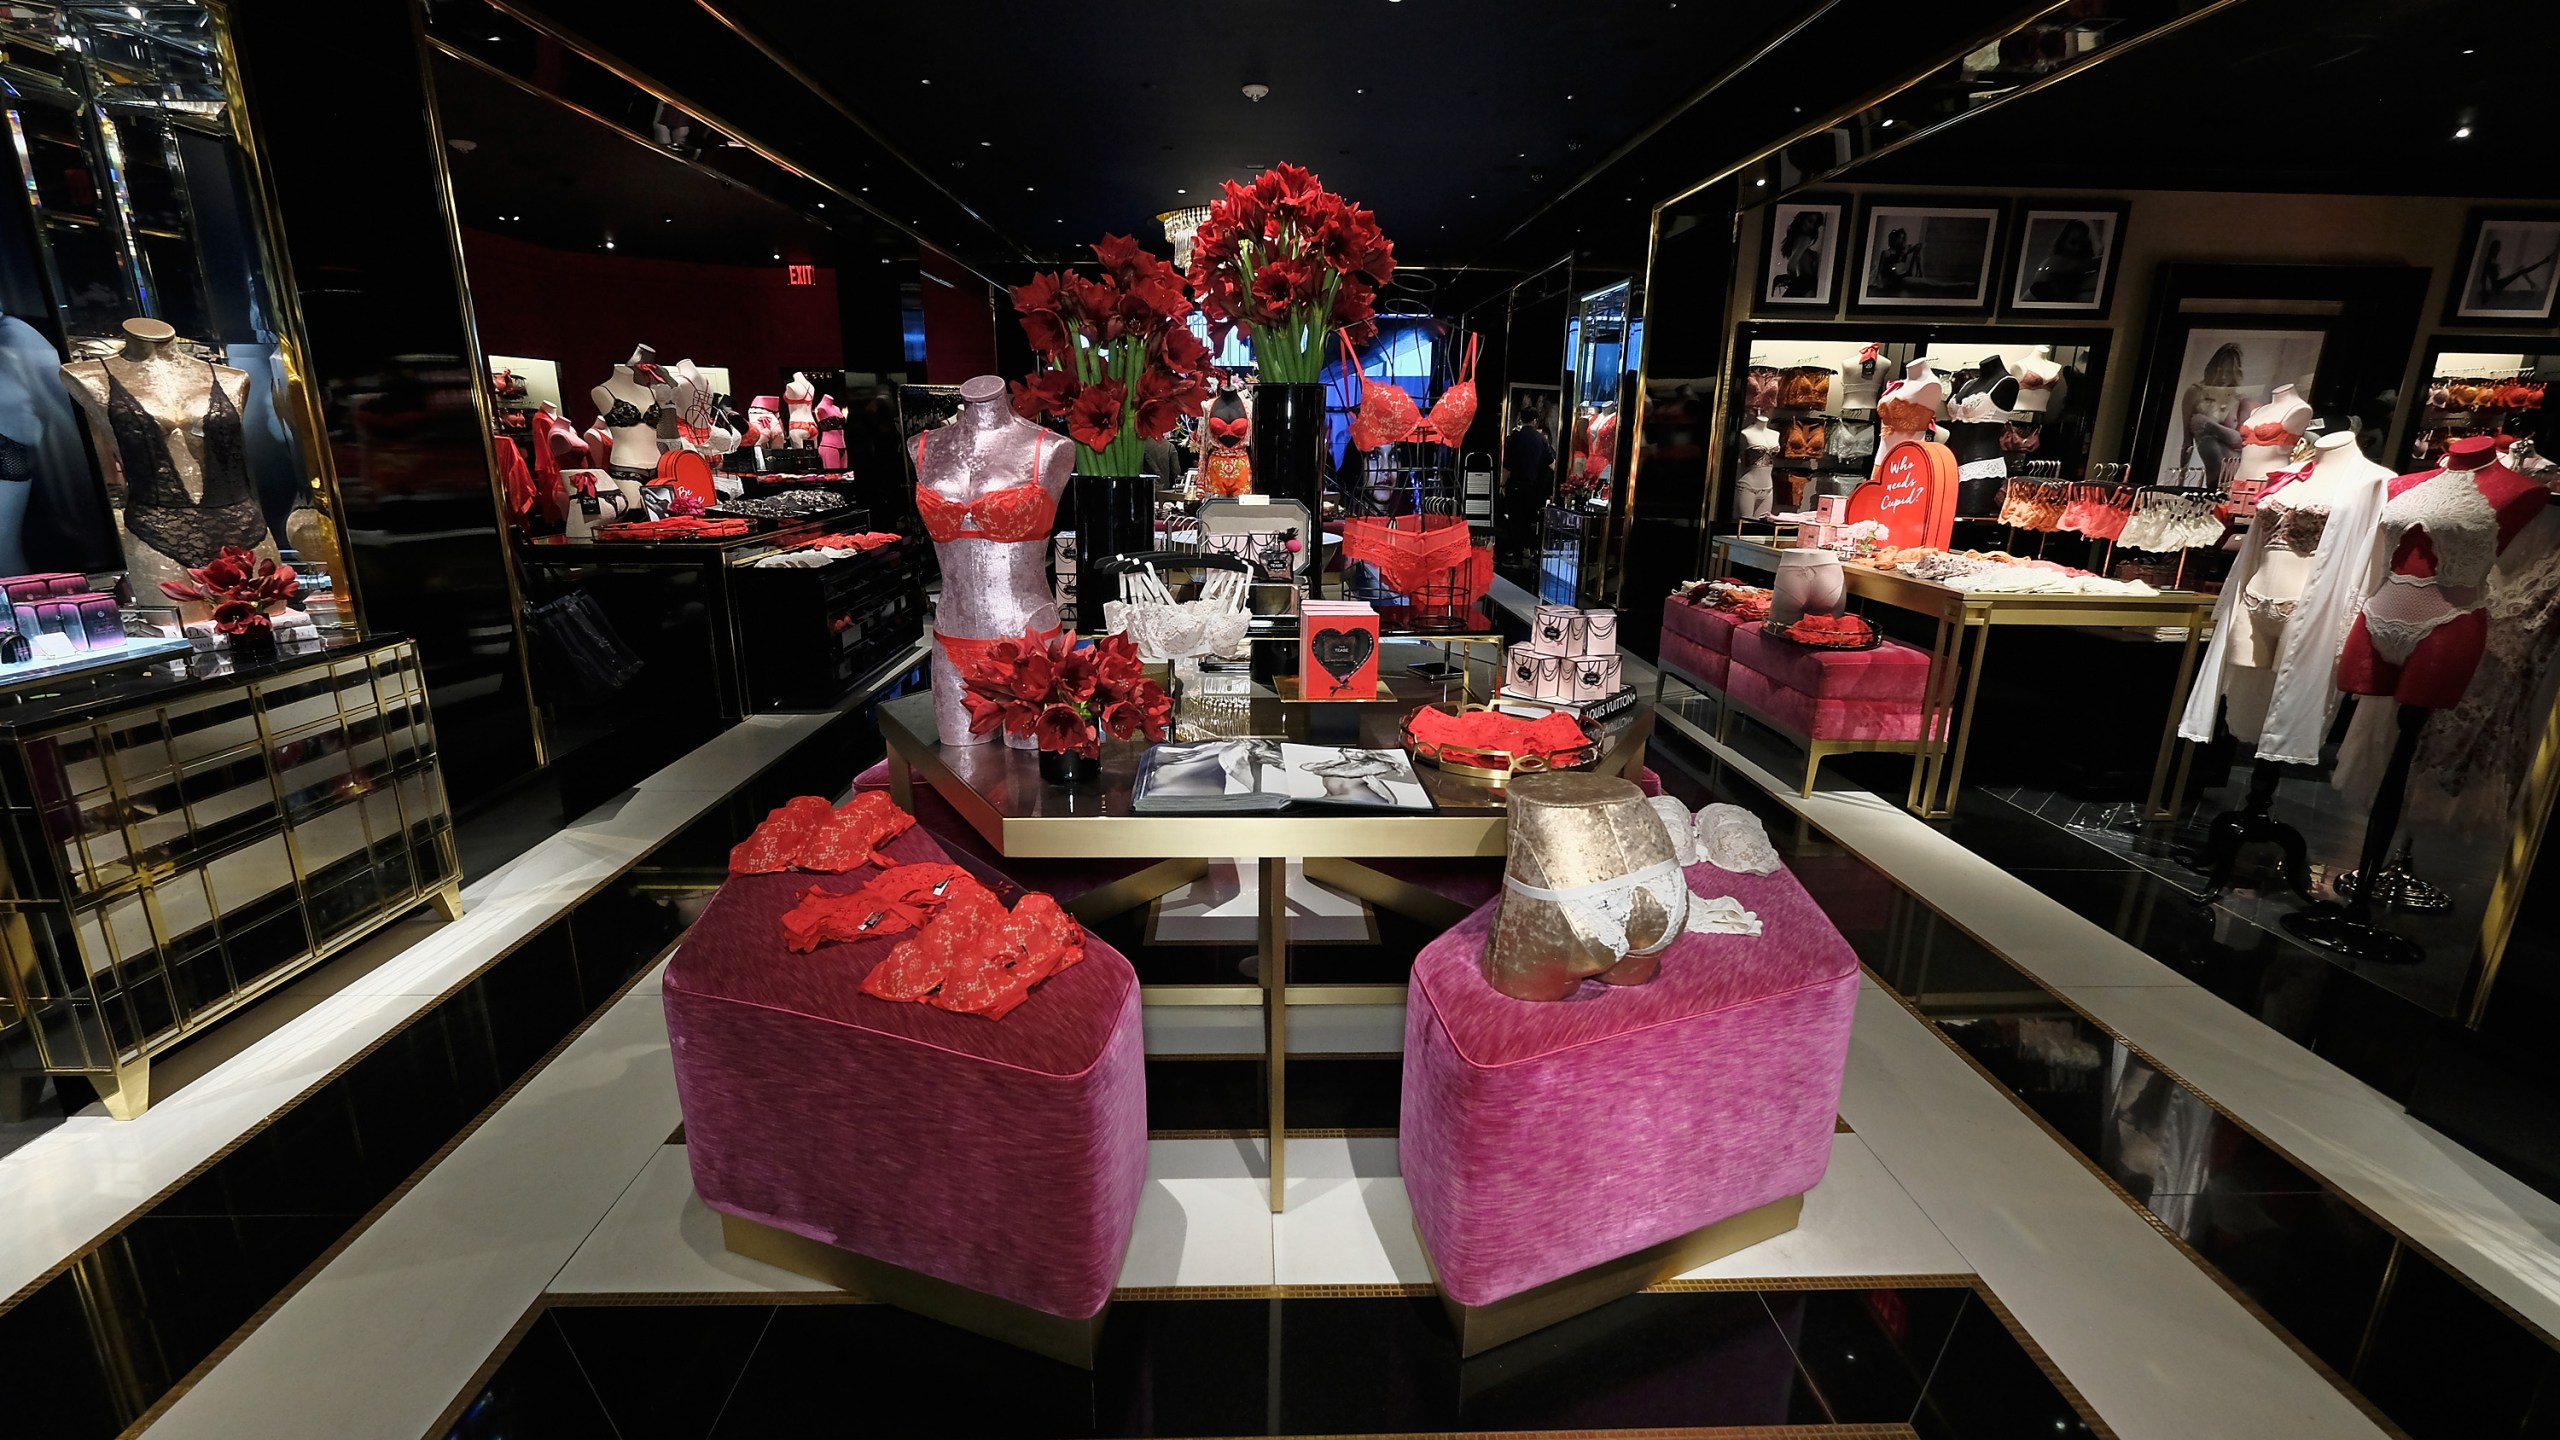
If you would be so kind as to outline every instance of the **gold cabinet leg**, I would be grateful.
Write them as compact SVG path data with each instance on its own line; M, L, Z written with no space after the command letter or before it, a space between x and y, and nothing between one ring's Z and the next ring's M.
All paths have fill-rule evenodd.
M92 1073L88 1076L109 1116L120 1121L130 1121L138 1118L149 1106L149 1057L143 1056L128 1062L119 1061L112 1072L103 1075Z
M1259 862L1259 977L1263 987L1268 1105L1269 1205L1272 1213L1280 1213L1284 1206L1285 1178L1285 1114L1287 923L1287 859L1267 856Z
M2146 820L2173 818L2184 789L2193 751L2182 746L2177 730L2194 673L2204 625L2200 618L2191 614L2186 631L2176 680L2170 695L2169 706L2144 812ZM2172 786L2173 757L2176 781Z
M447 922L457 921L464 916L464 908L459 881L449 881L430 893L429 900L439 915Z

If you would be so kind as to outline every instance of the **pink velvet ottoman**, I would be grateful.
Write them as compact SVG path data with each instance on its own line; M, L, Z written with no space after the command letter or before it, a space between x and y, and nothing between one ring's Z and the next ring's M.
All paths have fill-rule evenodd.
M1675 635L1720 653L1729 650L1731 633L1736 623L1731 612L1716 607L1693 603L1674 597L1666 601L1662 628L1665 635Z
M1131 1235L1148 1159L1139 986L1125 957L1088 934L1084 961L1045 982L1002 1021L863 995L859 982L903 936L787 952L780 918L813 883L849 892L871 871L731 877L686 937L664 976L664 1001L695 1189L723 1218L731 1249L1086 1367ZM899 863L947 862L946 853L918 826L885 847Z
M1663 667L1677 669L1684 675L1720 691L1728 687L1729 655L1701 642L1666 632L1661 638L1659 654Z
M1588 982L1568 1001L1514 1001L1491 988L1477 966L1495 915L1489 905L1418 954L1409 983L1400 1136L1401 1167L1419 1235L1469 1355L1793 1227L1801 1199L1827 1169L1857 988L1857 958L1792 875L1742 876L1702 863L1687 871L1693 893L1732 896L1763 921L1761 936L1685 935L1669 949L1657 979L1631 988Z

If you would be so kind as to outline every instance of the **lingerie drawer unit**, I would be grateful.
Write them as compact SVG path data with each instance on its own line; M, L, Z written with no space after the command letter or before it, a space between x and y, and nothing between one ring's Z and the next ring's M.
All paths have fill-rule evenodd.
M914 573L915 546L903 541L815 567L744 567L734 576L748 710L822 709L840 700L857 680L921 639L924 615L923 589Z
M417 648L410 640L344 638L293 646L276 655L243 661L218 652L0 707L0 861L8 869L0 913L0 1067L14 1073L8 1100L22 1100L33 1072L82 1076L114 1116L129 1119L146 1107L151 1058L426 901L459 915L459 869Z

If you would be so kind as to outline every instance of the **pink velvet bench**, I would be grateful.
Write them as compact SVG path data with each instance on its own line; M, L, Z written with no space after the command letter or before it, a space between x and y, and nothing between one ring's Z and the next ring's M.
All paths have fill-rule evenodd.
M858 984L903 936L826 946L807 956L785 950L780 918L813 883L850 891L868 871L842 877L787 874L731 877L686 937L664 976L664 1002L695 1190L722 1218L729 1249L1087 1368L1131 1236L1148 1160L1139 987L1126 958L1088 934L1084 961L1045 982L1000 1022L864 995ZM946 862L947 854L918 826L885 847L899 863Z
M1793 1228L1805 1194L1827 1170L1858 983L1856 955L1790 873L1740 876L1703 863L1688 870L1693 892L1732 896L1763 921L1761 936L1685 935L1670 947L1656 980L1624 989L1591 981L1565 1002L1520 1002L1495 992L1477 968L1495 913L1489 905L1419 952L1409 981L1400 1136L1401 1170L1425 1252L1469 1356Z
M1933 748L1926 726L1931 659L1926 651L1888 639L1869 651L1829 651L1812 649L1765 636L1761 621L1734 627L1726 691L1730 704L1720 717L1720 740L1727 739L1737 711L1768 725L1807 751L1801 793L1811 795L1821 760L1831 754L1867 751L1921 753Z

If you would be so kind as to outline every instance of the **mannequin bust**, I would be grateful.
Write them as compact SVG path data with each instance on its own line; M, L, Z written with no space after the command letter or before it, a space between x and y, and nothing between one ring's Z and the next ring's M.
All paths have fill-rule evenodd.
M2262 668L2275 664L2289 618L2307 588L2320 547L2325 543L2362 544L2362 537L2328 535L2325 522L2345 491L2388 474L2385 468L2364 457L2353 432L2342 430L2320 436L2310 467L2293 478L2280 480L2259 496L2253 525L2263 549L2243 591L2241 616L2250 643L2233 647L2233 664Z
M816 447L818 430L814 408L816 389L803 373L795 372L783 390L784 414L787 428L786 449L812 448Z
M1883 456L1902 443L1929 439L1943 399L1943 385L1924 359L1914 361L1900 380L1887 388L1876 406L1879 429L1877 454L1879 465Z
M782 444L783 432L780 411L783 402L778 396L760 395L751 400L742 444L754 447L773 447Z
M114 457L125 556L137 595L158 596L161 582L186 582L186 569L210 563L224 545L239 545L273 559L277 552L248 475L240 412L251 382L248 373L195 359L176 350L174 329L159 320L136 318L124 321L125 346L117 356L68 363L60 369L66 388L87 421L99 455ZM204 618L193 604L183 607L189 620Z
M712 388L693 361L688 358L678 362L671 371L671 397L679 443L685 448L713 456L724 454L736 447L737 435L719 425Z
M2260 482L2277 469L2289 467L2296 448L2312 415L2312 409L2291 384L2277 386L2267 401L2251 410L2239 428L2241 443L2237 465L2232 477L2235 482Z
M612 437L600 418L580 435L588 454L587 467L601 471L609 464L612 447Z
M2433 710L2459 705L2483 653L2487 636L2485 586L2498 554L2550 501L2549 491L2501 463L2494 437L2478 436L2452 441L2440 469L2393 480L2380 523L2389 551L2389 574L2364 600L2339 660L2337 687L2350 694L2394 697L2405 706Z
M820 397L813 408L813 415L817 428L817 447L820 452L821 470L830 473L841 473L849 470L846 435L847 413L831 393Z
M2013 412L2032 417L2040 417L2060 402L2064 380L2064 367L2050 357L2050 347L2040 347L2038 354L2019 362L2016 371L2018 386L2010 406Z
M628 479L647 484L656 480L660 454L659 429L664 410L652 386L640 379L631 364L617 364L608 379L590 392L601 417L601 424L611 436L606 466L617 480Z
M1784 439L1764 418L1755 415L1741 433L1740 470L1736 481L1737 517L1744 519L1760 519L1772 513L1774 497L1774 461L1781 455Z
M939 738L944 745L976 745L994 738L970 734L968 713L960 698L961 669L997 641L1061 628L1046 572L1047 542L1055 524L1057 503L1075 469L1073 442L1017 415L1001 377L980 375L961 386L962 410L948 425L918 434L910 445L918 476L916 505L939 556L944 585L934 618L933 692ZM1006 737L1019 748L1032 748L1035 741ZM1037 491L1037 499L1014 496L1013 491Z
M1885 388L1895 380L1899 372L1896 362L1883 356L1876 347L1870 347L1844 369L1837 401L1841 413L1867 412L1874 409Z
M2009 413L2020 387L1999 356L1995 355L1981 359L1947 404L1949 443L1958 461L1957 515L1971 518L1996 514L2008 471L2007 456L2002 444Z

